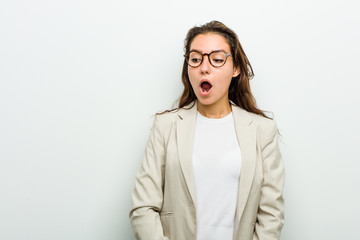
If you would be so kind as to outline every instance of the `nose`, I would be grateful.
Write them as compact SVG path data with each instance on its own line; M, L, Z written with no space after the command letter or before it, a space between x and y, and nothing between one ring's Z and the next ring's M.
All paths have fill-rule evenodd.
M209 73L211 66L210 67L209 57L208 55L204 55L203 58L203 60L200 66L200 71L203 73Z

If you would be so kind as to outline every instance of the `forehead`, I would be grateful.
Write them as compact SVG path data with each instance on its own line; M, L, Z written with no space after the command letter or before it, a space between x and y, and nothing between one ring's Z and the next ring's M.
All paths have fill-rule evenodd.
M224 50L229 53L230 51L230 47L227 41L222 35L215 33L208 33L204 34L200 34L195 37L192 42L190 46L190 51L193 50L198 50L204 53L208 53L215 50Z

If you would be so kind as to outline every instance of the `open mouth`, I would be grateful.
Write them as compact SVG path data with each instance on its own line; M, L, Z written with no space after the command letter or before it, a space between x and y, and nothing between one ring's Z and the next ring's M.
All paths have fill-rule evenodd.
M200 86L203 92L209 92L209 91L212 87L212 86L209 82L205 81L203 82L202 82Z

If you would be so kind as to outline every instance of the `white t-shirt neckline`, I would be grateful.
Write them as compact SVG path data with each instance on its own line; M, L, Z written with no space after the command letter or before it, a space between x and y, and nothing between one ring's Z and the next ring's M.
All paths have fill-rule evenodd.
M228 121L233 119L233 116L232 111L227 115L221 118L210 118L203 116L198 110L197 112L197 117L199 121L206 121L208 123L223 123L224 121Z

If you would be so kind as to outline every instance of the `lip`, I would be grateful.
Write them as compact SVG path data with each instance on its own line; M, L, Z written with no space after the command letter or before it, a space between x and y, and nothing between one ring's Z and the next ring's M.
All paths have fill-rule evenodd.
M204 82L209 82L211 85L212 87L213 85L210 80L206 79L201 79L199 86L202 86L200 85Z
M206 96L209 95L212 90L213 86L213 84L207 79L202 79L200 82L199 87L199 91L202 96ZM208 92L202 90L201 85L203 82L209 82L211 85L212 86Z

